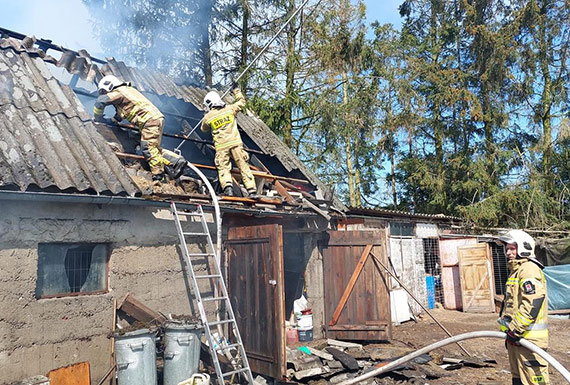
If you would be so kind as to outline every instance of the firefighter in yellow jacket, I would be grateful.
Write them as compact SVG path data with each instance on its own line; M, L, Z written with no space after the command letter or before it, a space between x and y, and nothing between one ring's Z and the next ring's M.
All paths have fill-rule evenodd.
M240 89L234 90L235 103L227 105L216 91L211 91L207 93L204 99L204 105L207 111L202 121L201 130L205 132L211 130L216 152L215 158L215 162L218 172L220 184L223 190L224 195L233 196L231 172L231 163L230 156L233 158L241 173L242 179L248 194L252 195L256 193L256 188L255 181L248 163L249 157L243 148L243 143L237 127L236 115L246 104Z
M502 331L507 333L506 345L508 352L513 384L549 384L548 364L543 358L520 345L518 339L523 338L544 349L548 348L547 309L547 289L545 276L542 271L543 265L536 260L534 252L535 243L532 237L522 230L512 230L498 238L504 244L508 261L509 275L506 285L506 291L500 314L499 323Z
M113 120L119 122L125 119L140 129L141 137L141 151L151 170L153 181L166 182L165 170L174 180L183 173L187 161L182 157L171 151L163 149L160 146L164 123L164 116L150 101L128 83L121 81L113 75L107 75L102 78L98 85L99 95L94 106L94 120L98 122L110 123L109 119L104 118L104 110L106 106L113 105L117 111Z

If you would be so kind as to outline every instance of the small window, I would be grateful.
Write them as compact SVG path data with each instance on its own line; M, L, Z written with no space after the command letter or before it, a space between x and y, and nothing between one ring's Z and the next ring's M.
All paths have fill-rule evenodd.
M394 222L390 222L390 235L393 236L405 236L410 237L415 235L415 230L414 232L415 227L413 223Z
M36 288L36 298L85 294L101 293L108 291L107 280L109 249L109 244L95 244L43 243L38 245L38 276Z

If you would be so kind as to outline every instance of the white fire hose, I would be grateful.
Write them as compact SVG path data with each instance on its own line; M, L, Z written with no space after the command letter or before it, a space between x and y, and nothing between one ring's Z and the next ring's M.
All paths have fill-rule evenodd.
M415 358L438 348L464 340L476 338L493 338L506 339L506 333L495 331L477 331L458 335L448 338L427 346L407 355L388 364L357 377L340 383L339 385L348 385L355 384L370 378L392 370L397 367ZM553 367L561 373L568 383L570 383L570 372L549 354L542 349L527 340L521 338L519 342L522 346L539 355L543 358Z

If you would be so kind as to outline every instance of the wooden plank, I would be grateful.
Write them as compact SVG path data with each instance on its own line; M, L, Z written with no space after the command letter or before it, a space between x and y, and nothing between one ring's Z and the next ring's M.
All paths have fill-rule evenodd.
M303 206L311 209L324 218L328 221L330 221L331 217L328 213L328 212L320 208L319 207L308 200L304 198L303 199Z
M55 385L90 385L90 367L89 362L83 362L52 370L46 374L50 380L50 384Z
M342 325L332 325L334 326L329 325L329 330L336 331L385 331L387 326L388 325L359 325L346 324Z
M307 346L307 348L312 355L319 357L326 360L332 361L334 358L331 354L323 352L323 351Z
M167 320L165 316L151 309L136 299L129 293L122 299L118 309L123 311L137 320L146 323L152 323L161 324Z
M300 203L295 200L288 192L283 185L279 180L275 180L274 185L274 186L276 190L286 201L288 203L292 205L299 205Z
M328 338L327 341L328 344L334 346L345 348L355 348L362 349L364 345L350 342L336 340L334 339Z
M373 245L369 244L365 248L350 279L338 304L329 323L330 327L336 324L343 309L352 291L357 280L372 249Z
M467 312L473 303L479 291L483 285L488 276L488 270L481 279L479 283L475 289L467 305L464 310L466 312Z
M260 171L251 170L253 176L257 177L261 177L269 180L276 181L278 180L283 181L288 181L305 184L310 184L310 182L306 180L295 178L275 175ZM140 160L144 160L144 157L140 155L121 152L119 151L114 151L116 156L122 158ZM211 170L217 170L216 166L193 163L193 165L199 168ZM242 175L238 168L233 168L229 171L233 174L238 175Z
M340 246L344 245L349 246L358 246L356 245L364 246L372 244L375 245L381 245L382 237L382 230L374 230L372 231L331 231L327 232L328 238L328 246Z

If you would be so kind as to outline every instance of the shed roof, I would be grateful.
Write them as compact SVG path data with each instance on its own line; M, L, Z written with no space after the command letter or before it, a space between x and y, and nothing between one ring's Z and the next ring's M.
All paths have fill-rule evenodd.
M457 217L444 215L445 214L429 214L415 213L404 211L387 209L375 208L349 207L346 216L355 215L362 215L367 216L380 217L389 219L394 218L424 220L447 222L460 222L463 220Z
M0 135L0 189L28 191L58 191L110 195L136 195L140 192L108 145L92 124L91 119L72 89L55 79L44 61L43 51L30 49L20 40L9 38L0 40Z

